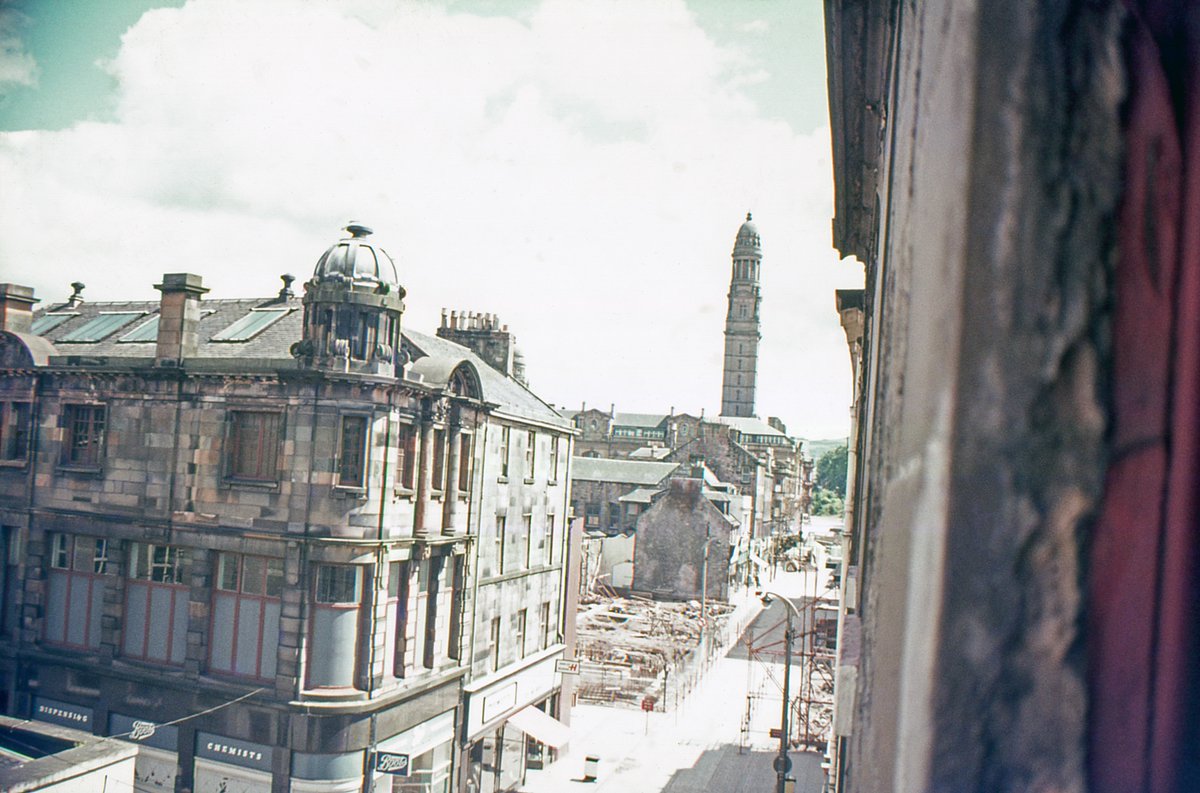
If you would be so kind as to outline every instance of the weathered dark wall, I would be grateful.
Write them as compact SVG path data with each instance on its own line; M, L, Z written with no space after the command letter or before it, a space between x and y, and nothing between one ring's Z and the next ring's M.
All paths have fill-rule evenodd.
M709 541L706 597L724 599L728 596L727 590L730 524L711 502L701 494L701 479L673 479L667 492L654 503L639 519L637 525L637 543L635 547L633 590L656 593L668 598L699 599L702 593L702 572L704 568L704 545Z
M893 4L898 33L883 131L874 232L878 247L867 267L867 324L860 474L854 511L861 539L863 652L844 789L859 791L1083 791L1086 694L1082 651L1084 552L1104 473L1105 397L1114 218L1120 186L1121 12L1118 2L944 2Z
M972 731L939 731L933 747L930 788L949 791L1084 791L1085 674L1081 629L1086 571L1082 567L1089 523L1096 517L1106 460L1103 443L1107 417L1103 379L1109 352L1108 328L1120 180L1121 14L1117 3L1069 2L981 3L971 186L961 354L959 365L945 570L945 613L936 674L940 682L933 715L939 724L976 725Z

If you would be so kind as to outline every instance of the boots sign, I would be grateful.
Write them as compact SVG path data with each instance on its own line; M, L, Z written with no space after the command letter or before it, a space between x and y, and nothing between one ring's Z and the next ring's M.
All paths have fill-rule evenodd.
M401 776L409 776L409 770L410 758L408 754L404 754L387 752L377 752L375 766L376 770L383 773Z

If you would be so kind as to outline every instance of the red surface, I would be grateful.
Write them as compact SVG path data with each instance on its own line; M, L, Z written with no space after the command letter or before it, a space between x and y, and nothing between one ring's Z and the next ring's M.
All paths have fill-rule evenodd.
M1197 653L1192 627L1197 625L1197 516L1200 491L1200 125L1194 95L1200 84L1200 11L1184 0L1126 0L1132 14L1127 50L1129 99L1126 111L1125 193L1120 213L1114 327L1114 445L1102 515L1095 531L1091 561L1088 645L1091 698L1089 765L1093 792L1099 793L1179 791L1188 777L1188 714L1195 714L1193 668Z

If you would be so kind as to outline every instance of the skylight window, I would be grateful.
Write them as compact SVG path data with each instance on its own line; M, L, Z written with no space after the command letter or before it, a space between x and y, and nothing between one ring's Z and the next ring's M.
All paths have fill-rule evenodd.
M118 341L122 343L139 342L155 342L157 339L157 334L160 315L156 315L123 336Z
M45 314L33 321L31 331L34 335L41 335L54 329L73 317L79 316L78 313L61 313L57 314Z
M143 316L145 312L113 312L102 313L56 340L58 343L65 342L87 343L100 341L137 318Z
M252 339L291 311L291 309L254 309L212 337L210 341L219 342L243 342Z

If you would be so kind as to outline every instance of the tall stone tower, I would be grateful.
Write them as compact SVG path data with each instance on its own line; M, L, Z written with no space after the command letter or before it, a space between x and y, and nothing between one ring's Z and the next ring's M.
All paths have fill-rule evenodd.
M725 329L724 374L723 379L721 416L749 417L754 415L758 349L761 338L759 309L761 300L759 280L762 256L760 236L749 212L739 230L732 253L732 272Z

